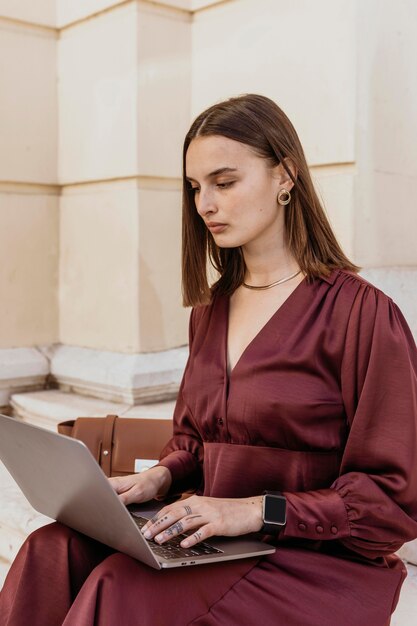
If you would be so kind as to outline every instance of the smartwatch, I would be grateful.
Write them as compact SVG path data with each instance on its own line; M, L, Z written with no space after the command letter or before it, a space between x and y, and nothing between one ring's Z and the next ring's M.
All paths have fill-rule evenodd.
M277 534L286 523L286 498L278 491L264 491L263 508L263 525L260 532L270 534Z

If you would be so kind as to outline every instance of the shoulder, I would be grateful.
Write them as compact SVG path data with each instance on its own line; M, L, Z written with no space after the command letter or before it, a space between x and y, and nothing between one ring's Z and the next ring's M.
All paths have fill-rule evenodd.
M392 301L392 298L388 295L380 288L364 278L364 277L354 272L342 269L333 269L329 277L322 277L322 280L324 280L334 287L338 291L343 290L343 292L349 292L353 294L362 293L368 291Z
M347 270L339 269L334 269L328 278L322 278L331 285L328 292L331 298L343 303L343 306L349 308L349 306L367 310L368 312L373 309L381 308L386 309L392 307L398 308L391 297L380 288L363 277L356 273Z
M411 329L398 304L387 294L383 290L359 275L345 270L334 270L334 279L332 283L332 287L342 303L345 309L346 321L351 332L359 334L363 337L368 336L374 338L378 336L388 342L390 338L397 343L406 343L415 351L415 341Z
M190 314L190 321L194 329L203 318L209 316L214 306L214 300L210 304L204 305L200 305L192 307Z
M221 298L215 296L209 304L205 305L200 305L192 307L190 314L189 327L189 334L190 344L193 339L198 329L200 329L208 324L211 317L214 309L217 304L220 306L221 302Z
M392 298L379 287L358 274L347 270L339 269L334 269L328 278L320 277L320 281L321 305L325 311L327 318L330 322L329 327L342 335L346 332L372 337L376 327L388 329L398 329L407 325L399 308Z

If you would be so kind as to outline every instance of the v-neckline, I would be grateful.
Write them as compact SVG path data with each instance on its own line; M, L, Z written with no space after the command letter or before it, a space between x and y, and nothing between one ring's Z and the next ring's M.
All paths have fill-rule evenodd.
M300 288L306 284L307 276L304 277L265 323L258 332L246 346L240 355L234 366L229 373L228 368L228 346L229 324L230 300L230 296L226 296L226 321L225 328L226 326L224 352L224 364L226 381L229 383L236 369L244 359L247 353L253 345L272 323L282 312L283 308L285 309L289 302L294 297L297 292L301 291Z

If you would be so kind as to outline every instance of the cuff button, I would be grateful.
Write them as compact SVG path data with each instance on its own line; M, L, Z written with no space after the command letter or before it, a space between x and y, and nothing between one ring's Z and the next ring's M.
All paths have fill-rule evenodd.
M324 530L323 526L319 525L316 525L316 529L317 533L322 534Z
M298 527L301 531L305 531L307 527L306 526L304 523L298 523Z
M334 534L334 535L338 533L338 528L336 526L332 525L330 529L332 534Z

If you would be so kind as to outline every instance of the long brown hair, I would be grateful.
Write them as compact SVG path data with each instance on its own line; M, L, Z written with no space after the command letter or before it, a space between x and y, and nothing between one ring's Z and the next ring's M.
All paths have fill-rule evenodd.
M206 109L193 122L185 138L183 150L183 205L182 228L182 289L184 306L194 306L209 303L214 293L231 294L244 280L245 264L241 248L219 248L197 212L194 200L194 194L186 178L186 154L192 139L201 136L220 135L248 145L273 167L281 163L294 183L291 193L291 201L285 208L284 218L286 243L309 282L313 277L328 276L333 268L345 269L357 273L362 268L349 261L338 243L314 188L302 146L292 123L275 102L265 96L254 94L246 94L225 100ZM208 260L220 275L217 281L210 287L208 277ZM293 176L285 161L287 156L296 167L297 177Z

